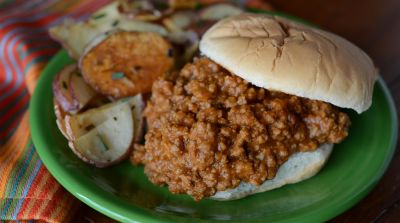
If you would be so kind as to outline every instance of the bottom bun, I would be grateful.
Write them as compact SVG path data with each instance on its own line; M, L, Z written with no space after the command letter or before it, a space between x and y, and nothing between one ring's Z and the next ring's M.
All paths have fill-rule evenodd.
M264 183L258 186L248 183L242 182L238 187L224 191L219 191L209 199L224 201L239 199L250 195L278 188L288 184L291 184L299 182L309 178L317 174L327 161L330 155L333 148L333 144L323 144L316 150L312 152L300 152L292 155L278 170L276 175L274 179L265 181Z

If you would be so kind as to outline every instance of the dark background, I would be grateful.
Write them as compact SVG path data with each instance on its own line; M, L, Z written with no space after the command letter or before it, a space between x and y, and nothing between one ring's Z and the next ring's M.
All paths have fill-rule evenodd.
M344 37L357 45L369 54L379 69L391 92L396 104L397 111L400 111L400 0L331 0L327 1L315 0L269 0L275 9L307 20ZM400 222L400 152L398 143L396 152L392 161L385 175L369 195L351 209L334 219L330 222Z

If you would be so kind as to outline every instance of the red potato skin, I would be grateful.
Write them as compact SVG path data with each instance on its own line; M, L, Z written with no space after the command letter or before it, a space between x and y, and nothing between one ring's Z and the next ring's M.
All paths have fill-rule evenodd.
M68 79L67 83L69 83L70 77L70 72L68 73L63 73L69 71L69 69L73 69L69 66L77 66L75 65L69 65L61 70L55 77L53 80L52 85L54 97L57 102L62 108L65 111L71 113L76 113L79 107L79 103L73 96L70 91L71 90L65 91L62 90L61 75L68 75L67 79ZM65 95L65 92L69 93L67 94L69 95Z
M93 93L90 98L91 99L85 100L79 97L79 91L81 92L85 91L85 89L81 89L77 88L76 84L74 84L74 78L72 74L69 82L69 86L70 86L69 90L72 96L72 98L76 100L78 104L78 106L77 110L79 111L85 107L90 101L90 100L94 98L96 94L94 90L93 89ZM82 77L82 81L84 81L83 79Z
M144 109L146 104L146 97L150 97L149 94L142 94L140 98L141 98L141 103L135 105L139 105L140 111L140 117L138 127L138 129L135 129L134 136L134 143L141 143L143 139L144 135L144 131L145 123L144 117L142 115ZM135 120L135 117L132 118ZM132 112L133 114L133 111Z
M142 117L139 124L139 129L137 130L140 130L136 133L135 134L134 139L134 143L140 143L142 141L144 134L144 127L145 125L144 118Z
M83 106L79 101L76 95L76 93L73 86L73 83L72 74L70 79L69 77L69 91L72 97L76 102L77 100L77 106L76 110L79 111Z
M62 108L60 106L55 99L56 98L53 98L54 110L56 117L56 121L57 127L58 127L60 131L66 139L70 140L70 139L66 131L66 129L64 119L66 115Z
M78 93L79 89L76 89L73 79L73 73L78 70L77 65L73 64L65 67L56 75L53 81L52 86L55 100L56 100L63 110L70 114L75 114L85 107L89 101L82 102L80 98L78 97ZM67 89L63 89L63 84L62 82L64 76L67 84Z

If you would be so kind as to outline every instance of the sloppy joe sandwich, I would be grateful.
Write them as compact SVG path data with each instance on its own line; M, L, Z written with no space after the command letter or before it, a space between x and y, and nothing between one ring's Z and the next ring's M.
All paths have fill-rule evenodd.
M200 40L200 51L202 55L183 67L180 71L160 79L153 84L151 98L148 102L144 112L149 128L145 136L145 146L136 146L131 158L134 163L144 165L146 174L153 183L167 186L172 193L187 194L198 200L208 197L219 200L227 200L236 199L304 180L316 174L327 161L335 143L339 143L347 137L351 121L343 108L348 108L360 113L368 109L371 104L373 87L377 76L377 72L371 59L360 49L346 40L334 34L319 29L313 28L279 17L257 14L241 14L220 21L209 29Z

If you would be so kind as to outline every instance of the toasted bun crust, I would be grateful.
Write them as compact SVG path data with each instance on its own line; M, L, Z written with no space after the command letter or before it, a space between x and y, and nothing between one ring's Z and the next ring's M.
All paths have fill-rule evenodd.
M278 171L274 179L265 181L264 183L259 186L257 186L247 183L242 182L238 187L224 191L220 191L211 197L211 199L225 201L238 199L254 194L267 191L281 187L287 184L291 184L299 182L307 179L317 174L327 161L330 155L333 148L333 144L324 144L319 147L316 151L310 152L300 152L292 155L283 165L279 167Z
M340 107L353 109L359 113L368 109L371 104L372 98L373 86L377 76L377 70L368 55L347 40L329 32L307 26L279 17L261 14L254 14L246 13L221 20L207 31L200 42L200 52L218 63L233 73L257 86L311 99L324 101Z

